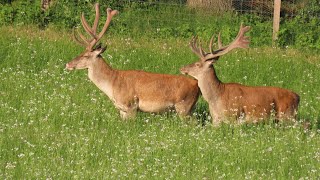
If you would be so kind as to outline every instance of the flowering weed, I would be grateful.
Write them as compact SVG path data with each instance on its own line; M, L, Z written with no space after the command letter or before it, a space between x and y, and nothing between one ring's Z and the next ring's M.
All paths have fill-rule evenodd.
M221 58L216 66L218 76L225 82L237 82L249 85L268 85L288 88L301 95L299 124L290 126L270 123L237 125L225 124L218 128L212 128L207 119L207 104L200 98L192 120L181 120L173 113L162 115L140 113L136 119L131 121L122 121L111 101L88 80L85 70L69 72L64 70L65 63L80 53L81 49L72 42L66 33L47 32L47 34L35 30L30 34L24 29L16 29L1 27L0 32L0 80L0 179L19 179L23 178L40 179L69 179L73 178L96 179L256 179L318 179L320 172L320 140L319 131L316 126L319 122L320 96L320 69L319 55L303 52L293 49L283 49L261 48L235 51ZM115 37L108 40L109 47L103 57L116 69L139 69L153 72L178 74L180 67L196 60L187 46L187 40L150 40ZM311 129L302 129L300 121L311 121Z

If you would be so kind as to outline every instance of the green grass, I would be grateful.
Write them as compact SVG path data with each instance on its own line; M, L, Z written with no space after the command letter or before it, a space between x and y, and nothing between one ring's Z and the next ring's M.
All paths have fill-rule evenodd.
M300 123L293 126L284 126L272 123L240 126L225 124L218 128L211 127L208 122L204 127L199 121L207 119L208 108L206 103L200 98L192 120L181 120L174 114L155 115L139 112L137 119L130 121L122 121L110 100L89 81L85 70L69 72L64 70L65 64L81 52L82 48L72 42L69 34L50 30L40 31L32 27L26 28L0 27L0 35L0 175L0 179L42 179L46 178L59 179L136 179L140 178L145 179L241 179L248 178L279 179L320 178L320 137L319 133L320 87L320 55L292 49L254 48L247 50L239 50L222 57L216 65L217 74L223 82L237 82L249 85L268 85L288 88L300 94L301 98L299 113L299 121L309 120L312 124L312 130L303 130ZM198 59L191 52L185 39L134 39L126 37L112 37L108 42L108 48L104 56L113 67L119 69L138 69L153 72L179 74L179 68Z

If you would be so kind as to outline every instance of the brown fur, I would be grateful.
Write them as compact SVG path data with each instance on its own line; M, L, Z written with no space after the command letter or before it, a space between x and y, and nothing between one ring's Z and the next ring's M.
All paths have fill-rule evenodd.
M88 39L80 33L77 34L81 37L79 38L74 33L74 39L80 44L87 48L86 50L70 62L66 64L66 68L70 70L77 69L88 69L88 75L91 81L111 99L115 106L119 109L121 117L124 119L134 117L138 109L145 112L162 112L171 109L175 109L180 116L184 116L190 114L192 108L195 104L199 96L200 91L197 85L198 81L181 76L151 73L140 71L124 71L112 69L104 60L100 55L106 50L96 43L100 41L100 40L108 28L113 17L119 11L107 8L107 19L100 33L96 33L99 23L100 12L98 3L96 3L95 8L96 14L94 22L92 26L88 25L88 24L84 17L84 14L80 17L82 25L91 38Z
M91 81L109 97L120 111L121 117L125 119L134 117L138 109L144 112L153 112L157 113L166 111L174 108L180 116L184 116L189 115L199 96L200 92L196 80L177 75L161 74L132 70L125 71L113 69L109 66L99 54L103 52L100 48L92 52L87 50L65 66L70 70L75 69L88 69L88 75Z
M218 125L219 123L227 118L233 117L238 120L253 121L258 121L270 117L273 113L278 120L291 119L295 117L299 102L299 96L295 93L286 89L275 87L259 87L247 86L235 83L222 83L216 75L212 64L216 60L204 61L199 61L181 68L181 72L192 76L197 79L202 94L204 98L209 104L210 111L212 118L213 124Z

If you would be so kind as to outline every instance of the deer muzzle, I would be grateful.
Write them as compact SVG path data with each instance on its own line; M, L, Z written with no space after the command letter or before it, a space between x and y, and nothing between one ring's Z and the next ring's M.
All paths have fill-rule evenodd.
M74 70L75 69L74 65L70 64L72 63L67 63L66 65L66 69L72 71L70 70Z
M183 68L180 68L180 72L185 75L188 75L188 72L186 68L185 67L181 67Z

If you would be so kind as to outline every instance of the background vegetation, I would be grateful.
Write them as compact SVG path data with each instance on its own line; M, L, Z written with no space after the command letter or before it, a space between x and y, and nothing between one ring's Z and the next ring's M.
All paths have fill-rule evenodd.
M33 27L2 27L0 39L0 79L0 179L38 178L59 179L79 178L90 179L118 179L127 178L156 179L160 178L175 179L212 179L225 178L229 179L262 178L296 179L301 178L318 179L320 172L320 137L319 132L320 86L319 79L320 73L319 55L313 55L293 49L253 48L246 50L235 51L223 57L216 65L217 74L223 82L237 82L249 85L271 85L290 89L301 95L298 124L287 126L270 122L263 124L251 124L239 126L231 124L226 124L218 128L211 127L208 119L208 106L201 98L194 113L194 118L190 120L181 120L174 114L165 114L161 115L142 113L133 121L122 122L118 113L110 100L89 81L85 70L71 72L64 70L65 64L80 53L83 49L72 41L69 33L56 32L48 29L44 31ZM108 38L108 49L103 55L115 69L140 69L152 72L179 74L179 67L197 60L188 47L188 39L135 39L114 36ZM311 129L303 129L302 123L310 120Z
M178 37L189 38L194 34L199 34L208 37L223 28L226 40L230 40L230 38L237 30L237 26L241 22L254 26L255 30L251 33L259 34L259 36L253 36L252 44L256 46L270 45L272 34L272 19L269 5L265 7L259 7L262 5L257 5L258 11L244 11L240 9L239 11L230 11L230 7L224 11L199 9L189 8L186 4L193 1L157 1L153 0L149 1L121 1L111 0L107 1L98 1L103 9L110 7L117 9L121 12L118 19L112 23L116 24L111 31L116 34L130 36L144 36L156 38L173 38ZM26 0L2 1L0 7L0 25L26 25L33 24L43 28L52 27L69 30L79 25L79 14L84 11L89 19L93 19L93 5L97 0L76 1L70 0L55 0L48 11L41 11L40 6L40 1L32 0ZM293 8L292 2L289 6L287 1L283 1L284 6L282 16L280 36L278 43L281 47L292 46L299 48L306 48L320 49L320 14L320 5L318 0L299 0ZM234 9L246 7L245 4L233 1ZM263 15L263 11L268 12ZM254 7L254 4L249 5Z

